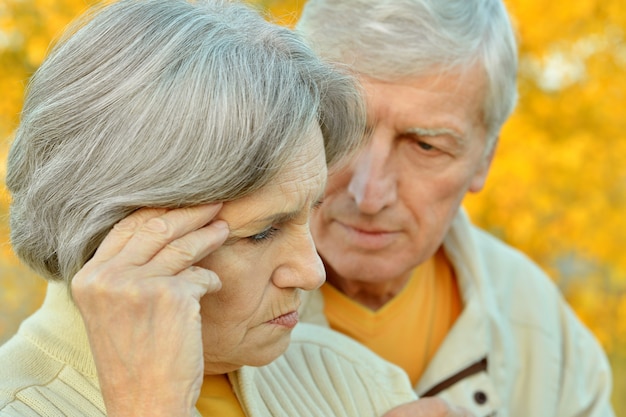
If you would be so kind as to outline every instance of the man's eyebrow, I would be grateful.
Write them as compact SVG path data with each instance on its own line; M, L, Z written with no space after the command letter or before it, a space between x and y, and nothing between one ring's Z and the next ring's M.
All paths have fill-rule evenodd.
M442 136L446 135L454 138L458 144L464 144L465 141L462 135L452 129L446 128L426 128L414 127L406 130L406 133L410 133L415 134L422 136Z

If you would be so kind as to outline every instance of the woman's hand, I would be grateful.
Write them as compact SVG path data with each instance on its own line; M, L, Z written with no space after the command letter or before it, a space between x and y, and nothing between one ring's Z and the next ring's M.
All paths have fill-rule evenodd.
M210 222L222 206L217 204L170 210L148 208L139 210L115 225L92 258L73 279L72 292L85 324L98 373L100 385L109 417L174 416L192 416L203 380L203 355L199 299L206 293L218 291L221 287L221 282L215 273L193 265L219 247L228 235L228 226L222 221Z

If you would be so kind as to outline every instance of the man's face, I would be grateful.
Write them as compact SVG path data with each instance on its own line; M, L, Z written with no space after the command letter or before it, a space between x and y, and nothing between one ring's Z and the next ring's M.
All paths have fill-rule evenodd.
M312 232L317 248L327 267L328 280L332 282L361 281L371 283L387 282L406 279L413 268L431 257L439 247L466 193L479 191L483 186L491 159L491 152L485 152L486 141L482 110L486 85L483 72L477 68L462 75L455 73L411 78L391 83L368 78L362 79L367 97L368 123L372 133L371 143L344 169L330 175L323 204L312 217Z

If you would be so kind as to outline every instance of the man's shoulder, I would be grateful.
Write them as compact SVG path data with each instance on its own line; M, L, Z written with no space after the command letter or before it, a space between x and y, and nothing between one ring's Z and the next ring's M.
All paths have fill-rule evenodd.
M504 290L521 291L530 295L538 291L553 297L558 295L559 291L554 282L538 264L526 254L520 250L502 241L488 232L477 228L475 232L475 240L478 244L477 247L483 262L482 266L486 272L485 276L489 279L494 287Z
M490 232L479 227L473 224L467 224L468 236L467 237L476 253L475 254L479 256L483 266L491 270L500 271L504 270L522 272L527 274L530 273L537 275L545 276L540 267L526 254L519 249L505 242Z
M477 291L487 308L495 308L499 317L509 319L512 323L542 331L556 326L566 304L556 284L531 258L521 251L497 238L490 233L475 226L465 217L456 223L446 249L462 286L466 285Z
M470 274L480 274L489 286L517 289L520 285L531 292L538 289L548 291L554 296L558 291L554 283L536 262L520 250L506 243L489 232L473 225L465 216L455 222L455 225L451 231L451 237L446 239L444 245L451 261L455 268L465 270L460 272Z

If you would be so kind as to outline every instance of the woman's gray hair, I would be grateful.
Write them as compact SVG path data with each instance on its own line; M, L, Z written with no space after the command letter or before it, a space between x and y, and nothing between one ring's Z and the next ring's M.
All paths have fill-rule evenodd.
M12 245L22 260L46 278L68 282L90 257L112 226L136 209L146 206L171 208L237 199L266 185L299 151L319 125L324 136L327 162L332 165L359 147L364 133L365 113L361 94L354 78L345 70L321 61L299 36L292 31L269 23L247 6L226 1L124 0L103 8L79 24L56 45L30 81L20 123L8 158L7 185L12 197L10 216Z
M502 0L308 0L296 29L302 32L317 52L330 59L345 63L361 74L385 81L397 81L406 77L421 76L433 71L463 71L473 67L477 62L484 68L488 85L484 106L484 117L488 143L494 144L501 128L515 107L517 100L517 45L510 20Z

